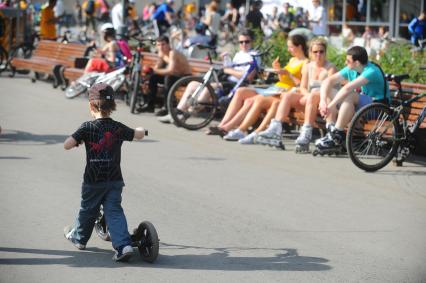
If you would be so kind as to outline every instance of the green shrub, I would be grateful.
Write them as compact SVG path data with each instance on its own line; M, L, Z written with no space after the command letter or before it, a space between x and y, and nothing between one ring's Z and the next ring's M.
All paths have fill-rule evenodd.
M403 74L408 73L411 77L405 81L409 82L413 82L422 84L426 84L426 78L425 71L419 68L426 65L426 58L423 53L419 52L415 54L411 50L412 46L410 44L402 43L394 43L396 44L391 44L381 56L377 63L379 63L385 73L398 74Z

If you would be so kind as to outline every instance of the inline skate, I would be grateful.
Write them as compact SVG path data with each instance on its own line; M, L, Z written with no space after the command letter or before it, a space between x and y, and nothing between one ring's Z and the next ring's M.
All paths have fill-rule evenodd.
M330 156L334 154L337 156L343 153L344 153L343 140L344 142L344 133L342 130L338 130L335 128L331 130L331 131L327 133L327 135L320 139L316 140L315 144L316 148L313 152L312 151L313 156L322 155L320 156L328 155Z
M309 153L310 151L309 146L312 136L312 127L308 125L303 125L301 129L300 135L298 137L295 142L296 144L295 152L298 153Z

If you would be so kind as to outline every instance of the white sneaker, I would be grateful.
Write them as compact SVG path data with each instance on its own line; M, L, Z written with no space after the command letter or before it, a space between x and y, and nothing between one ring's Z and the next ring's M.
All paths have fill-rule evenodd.
M71 226L66 226L64 229L64 237L73 244L76 248L80 250L84 250L86 247L86 245L84 245L78 242L76 239L72 238L72 233L73 235L74 230L73 226L69 225Z
M171 115L169 114L167 114L167 115L159 117L158 120L163 123L173 123L174 121Z
M120 262L124 262L129 260L133 253L133 249L132 246L128 245L124 247L123 247L121 251L120 250L116 251L115 255L113 256L113 260Z
M255 144L255 141L257 137L258 133L254 131L253 132L243 138L238 140L239 143L242 144Z
M237 141L245 137L247 135L239 129L238 128L229 132L228 133L228 134L223 137L224 140L231 141Z

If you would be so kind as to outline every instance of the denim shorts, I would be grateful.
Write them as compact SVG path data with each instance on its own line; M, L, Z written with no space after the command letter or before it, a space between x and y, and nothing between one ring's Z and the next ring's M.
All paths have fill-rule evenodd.
M369 96L362 94L360 94L358 103L355 108L355 111L357 111L363 107L367 105L372 103L373 101L373 99Z

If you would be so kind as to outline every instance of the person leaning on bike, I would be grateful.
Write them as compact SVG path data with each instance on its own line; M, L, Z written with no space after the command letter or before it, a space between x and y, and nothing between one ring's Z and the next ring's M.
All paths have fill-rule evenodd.
M346 59L346 67L328 78L323 83L320 90L320 99L319 110L321 115L326 117L329 133L323 138L314 142L319 149L327 149L340 148L344 140L344 129L351 120L357 110L362 107L373 102L380 102L386 104L390 102L389 86L380 67L374 63L369 61L367 52L364 47L354 46L347 50ZM348 81L337 93L333 98L332 87L344 80ZM339 109L337 114L337 107Z
M158 83L163 83L162 95L164 99L164 108L160 110L155 114L158 116L163 116L168 114L166 102L169 90L174 83L180 78L191 74L191 69L187 58L180 52L171 48L168 37L163 35L156 39L156 45L158 49L158 60L153 69L154 73L149 80L149 93L147 99L145 99L146 103L136 111L141 112L154 112L155 104L155 100L158 88Z

